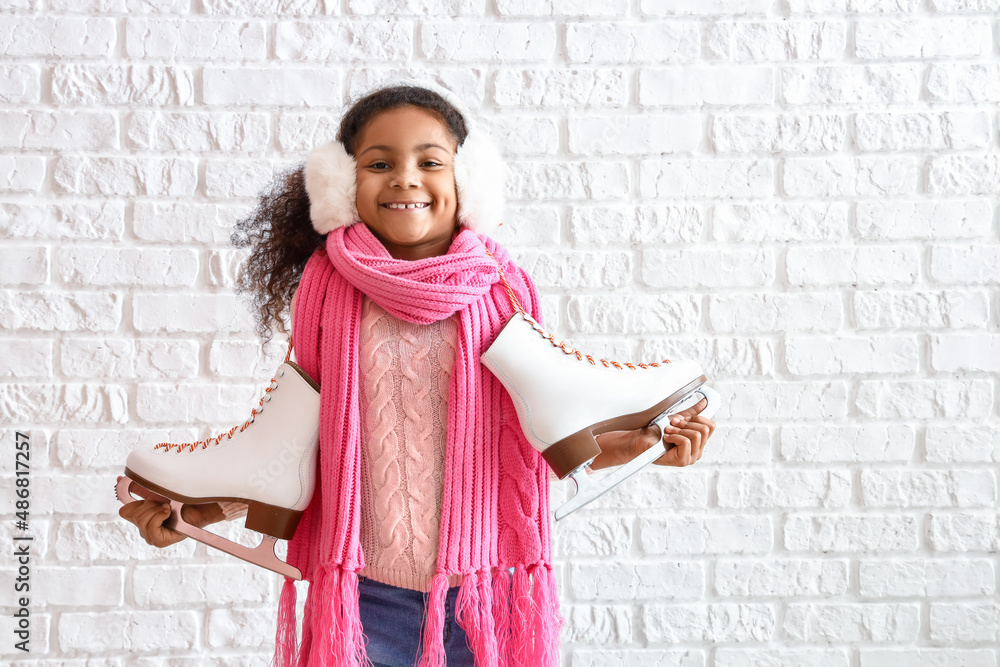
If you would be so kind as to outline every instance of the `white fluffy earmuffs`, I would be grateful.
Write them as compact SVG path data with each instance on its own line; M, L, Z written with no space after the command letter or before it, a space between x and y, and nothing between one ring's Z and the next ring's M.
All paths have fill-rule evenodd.
M458 222L481 234L489 234L497 228L502 220L504 200L503 192L506 170L499 150L486 134L477 128L471 113L453 93L433 83L426 81L405 80L392 82L381 87L404 85L421 87L439 94L462 114L469 134L454 155L453 166L457 192ZM357 191L356 162L341 143L336 140L315 148L309 155L305 165L305 183L310 202L310 215L314 229L323 234L359 221L356 202Z

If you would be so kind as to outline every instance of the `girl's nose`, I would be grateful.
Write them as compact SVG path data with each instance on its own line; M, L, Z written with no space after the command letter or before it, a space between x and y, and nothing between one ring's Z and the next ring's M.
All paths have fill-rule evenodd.
M412 166L406 165L402 165L393 171L390 180L390 185L393 187L407 188L420 186L419 170Z

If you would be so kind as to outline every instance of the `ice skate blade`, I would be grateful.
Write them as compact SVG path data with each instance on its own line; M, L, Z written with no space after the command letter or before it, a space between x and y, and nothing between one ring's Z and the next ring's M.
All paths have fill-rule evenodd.
M576 492L574 496L555 511L555 519L558 521L600 497L641 470L661 457L667 451L662 439L664 427L671 416L695 405L703 399L707 399L707 405L698 415L708 418L715 414L720 405L720 395L715 390L703 385L659 416L653 421L661 430L661 439L652 447L630 461L617 467L614 471L597 481L592 480L584 465L569 474L576 486Z
M150 499L160 502L170 502L171 513L163 525L206 545L222 551L248 562L294 580L302 580L302 575L298 569L279 559L275 552L276 538L262 533L263 539L257 547L251 548L245 547L201 528L189 524L182 518L181 511L184 504L147 489L127 476L123 476L116 486L116 496L123 505L141 499L131 496L132 484L148 492Z

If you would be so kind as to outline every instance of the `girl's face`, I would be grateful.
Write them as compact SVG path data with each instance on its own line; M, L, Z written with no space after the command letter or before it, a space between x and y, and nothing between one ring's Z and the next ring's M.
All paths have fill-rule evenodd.
M383 112L372 118L360 132L355 149L357 165L357 207L360 218L396 259L412 260L443 255L449 248L456 225L457 197L452 160L458 144L445 125L429 112L417 107L406 106Z

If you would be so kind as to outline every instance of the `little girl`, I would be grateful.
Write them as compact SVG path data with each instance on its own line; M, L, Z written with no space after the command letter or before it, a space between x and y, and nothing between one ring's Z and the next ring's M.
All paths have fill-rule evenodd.
M487 234L499 223L503 182L499 155L458 100L433 84L382 87L357 101L343 117L336 141L313 152L305 166L284 176L233 236L239 245L252 249L240 286L254 294L260 332L265 336L290 307L296 359L320 385L320 459L317 489L289 546L288 559L310 583L304 610L301 645L296 648L295 585L287 579L280 595L276 664L406 667L414 665L550 667L558 664L559 611L550 547L549 474L547 466L522 435L510 397L478 359L514 311L500 272L525 311L540 321L538 294L531 280ZM676 416L662 439L672 448L656 463L683 467L699 460L715 423L698 415L702 403ZM624 463L657 442L658 427L600 435L601 455L591 464L595 469ZM135 523L146 542L162 548L184 537L162 526L170 508L145 499L121 507L121 516ZM201 526L233 516L232 508L214 504L184 507L184 519Z

